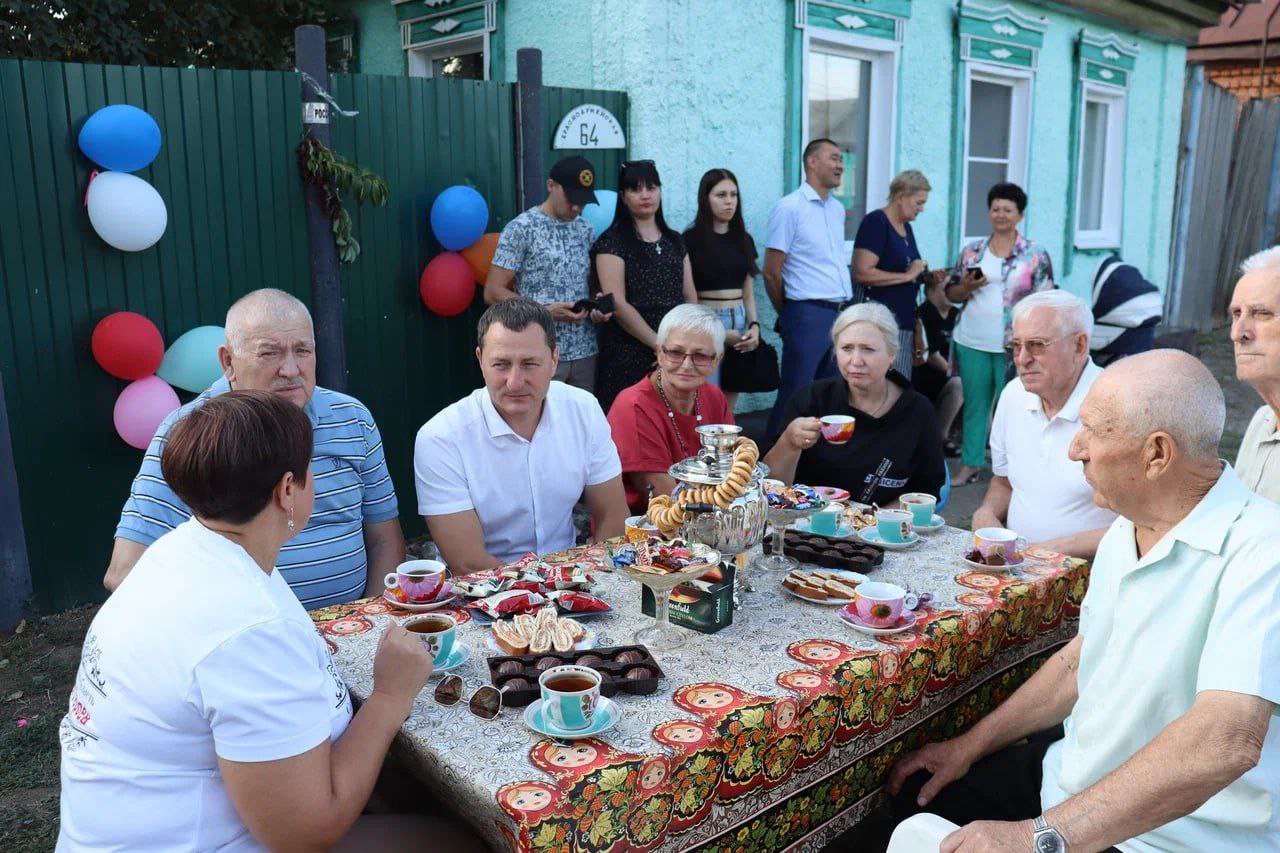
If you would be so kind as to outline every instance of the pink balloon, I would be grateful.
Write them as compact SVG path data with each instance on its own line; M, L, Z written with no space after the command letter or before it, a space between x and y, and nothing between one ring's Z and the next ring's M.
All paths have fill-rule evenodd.
M115 427L120 437L132 447L143 450L147 448L162 421L181 405L178 396L166 382L153 375L130 383L121 393L114 406L113 418Z

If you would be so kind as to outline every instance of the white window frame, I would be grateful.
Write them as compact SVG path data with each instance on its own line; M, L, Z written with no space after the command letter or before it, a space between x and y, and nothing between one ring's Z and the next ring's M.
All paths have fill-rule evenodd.
M1087 81L1082 86L1080 107L1080 125L1076 156L1076 194L1073 217L1074 246L1084 249L1118 248L1122 243L1124 158L1125 152L1127 93L1123 88ZM1084 125L1086 104L1091 101L1104 103L1108 106L1104 171L1101 228L1087 231L1080 229L1081 197L1083 190L1083 156L1085 148Z
M879 206L877 200L885 199L893 176L896 139L898 71L900 44L822 29L818 31L806 25L803 41L801 132L800 151L811 137L809 125L810 55L815 47L823 51L871 63L871 77L869 110L873 120L869 123L868 136L866 197L869 210ZM845 262L852 262L853 240L845 240ZM886 120L876 120L876 116L886 116Z
M409 76L431 78L433 61L442 57L464 53L473 53L478 52L482 54L483 80L490 80L490 45L489 32L470 32L453 38L434 41L419 47L411 47L406 50Z
M989 236L985 225L979 234L964 234L968 188L970 155L971 85L974 80L1012 87L1010 118L1009 149L1006 180L1025 188L1027 182L1034 73L1033 69L1023 69L970 61L965 63L964 93L965 123L963 130L963 157L961 163L961 192L958 200L960 229L962 233L961 242L966 243ZM983 162L997 162L992 158L971 158Z

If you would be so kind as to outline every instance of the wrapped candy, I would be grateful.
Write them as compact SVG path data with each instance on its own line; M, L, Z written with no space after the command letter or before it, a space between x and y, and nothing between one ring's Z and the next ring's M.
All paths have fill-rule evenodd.
M548 566L545 575L545 582L547 586L557 590L576 589L583 589L590 586L595 578L581 566L574 564L554 566Z
M504 583L496 579L491 578L471 581L457 580L453 582L454 588L467 597L476 598L485 598L505 589Z
M548 594L548 598L552 600L564 611L572 613L578 613L601 612L609 610L610 606L603 600L596 596L589 593L570 590L558 590Z
M498 618L509 615L532 612L546 603L548 598L538 593L520 590L506 590L471 603L467 605L494 618Z

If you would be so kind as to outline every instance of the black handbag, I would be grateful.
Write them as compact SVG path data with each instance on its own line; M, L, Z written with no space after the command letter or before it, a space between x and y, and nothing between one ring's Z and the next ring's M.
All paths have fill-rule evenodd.
M722 390L729 392L767 392L776 391L780 384L780 378L777 351L770 345L762 340L754 350L747 352L740 352L730 347L726 347L721 367L720 383Z

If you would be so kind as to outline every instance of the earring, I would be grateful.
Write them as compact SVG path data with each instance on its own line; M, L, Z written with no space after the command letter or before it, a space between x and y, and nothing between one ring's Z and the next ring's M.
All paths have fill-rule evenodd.
M293 509L289 508L288 529L293 532L295 528L295 522L293 516Z

